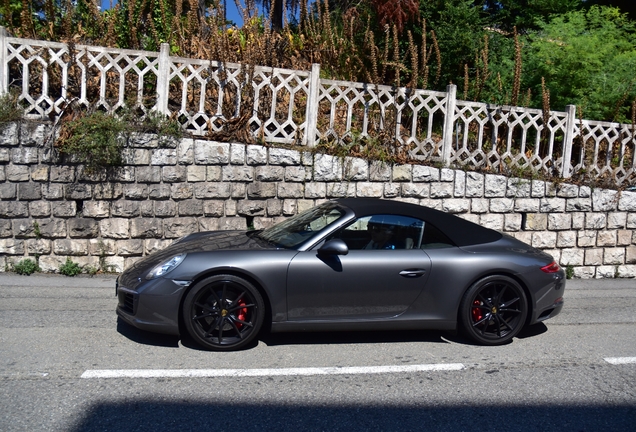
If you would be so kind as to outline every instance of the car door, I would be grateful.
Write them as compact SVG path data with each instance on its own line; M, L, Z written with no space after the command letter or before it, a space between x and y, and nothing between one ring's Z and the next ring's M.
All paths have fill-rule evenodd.
M431 266L430 257L413 242L412 236L418 242L418 233L422 228L421 222L410 218L395 217L383 218L396 225L397 237L393 243L381 249L366 249L371 237L368 229L376 216L360 219L329 238L342 238L350 248L346 255L324 255L315 250L300 252L294 257L289 266L287 286L288 320L374 319L396 316L404 312L415 300L424 288Z

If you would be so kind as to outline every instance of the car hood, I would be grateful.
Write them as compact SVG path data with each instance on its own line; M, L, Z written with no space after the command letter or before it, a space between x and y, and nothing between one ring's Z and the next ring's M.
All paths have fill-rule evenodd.
M173 243L164 249L140 260L123 272L124 277L148 271L148 270L173 256L184 253L191 253L208 252L222 250L257 250L276 249L276 246L259 239L252 232L244 231L209 231L191 234Z

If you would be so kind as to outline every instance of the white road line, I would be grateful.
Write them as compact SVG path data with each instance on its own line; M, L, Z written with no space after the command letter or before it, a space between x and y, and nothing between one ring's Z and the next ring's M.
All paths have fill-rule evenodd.
M301 376L324 375L363 374L397 373L406 372L437 371L451 371L462 370L465 366L460 363L452 363L448 364L434 364L382 366L368 367L325 367L303 368L261 369L154 369L86 370L80 377L87 379L96 378L179 378L202 377L246 377L269 376Z
M636 363L636 357L611 357L609 358L604 358L605 361L611 364L615 365Z

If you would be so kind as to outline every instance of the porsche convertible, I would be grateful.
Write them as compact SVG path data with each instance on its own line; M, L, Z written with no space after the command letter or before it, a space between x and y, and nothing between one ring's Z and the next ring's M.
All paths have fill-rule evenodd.
M260 332L266 330L273 332L431 329L462 331L474 344L493 345L509 343L523 327L549 319L562 311L566 273L551 256L512 237L446 213L414 204L381 199L347 198L328 201L263 230L197 232L178 240L163 250L142 259L123 272L117 279L118 317L141 330L178 335L187 334L204 348L217 351L238 350L256 342Z

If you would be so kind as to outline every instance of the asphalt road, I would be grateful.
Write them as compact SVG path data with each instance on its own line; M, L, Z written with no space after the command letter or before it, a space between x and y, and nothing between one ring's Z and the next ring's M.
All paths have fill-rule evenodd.
M0 273L0 431L155 431L159 430L284 431L322 430L545 431L634 431L636 427L636 362L636 324L636 280L577 280L567 283L563 313L554 319L526 330L510 344L502 347L479 347L451 333L436 332L283 334L265 336L255 347L236 353L211 353L199 349L186 339L143 333L118 322L115 314L114 277L19 276ZM115 371L124 377L95 378L106 371Z

